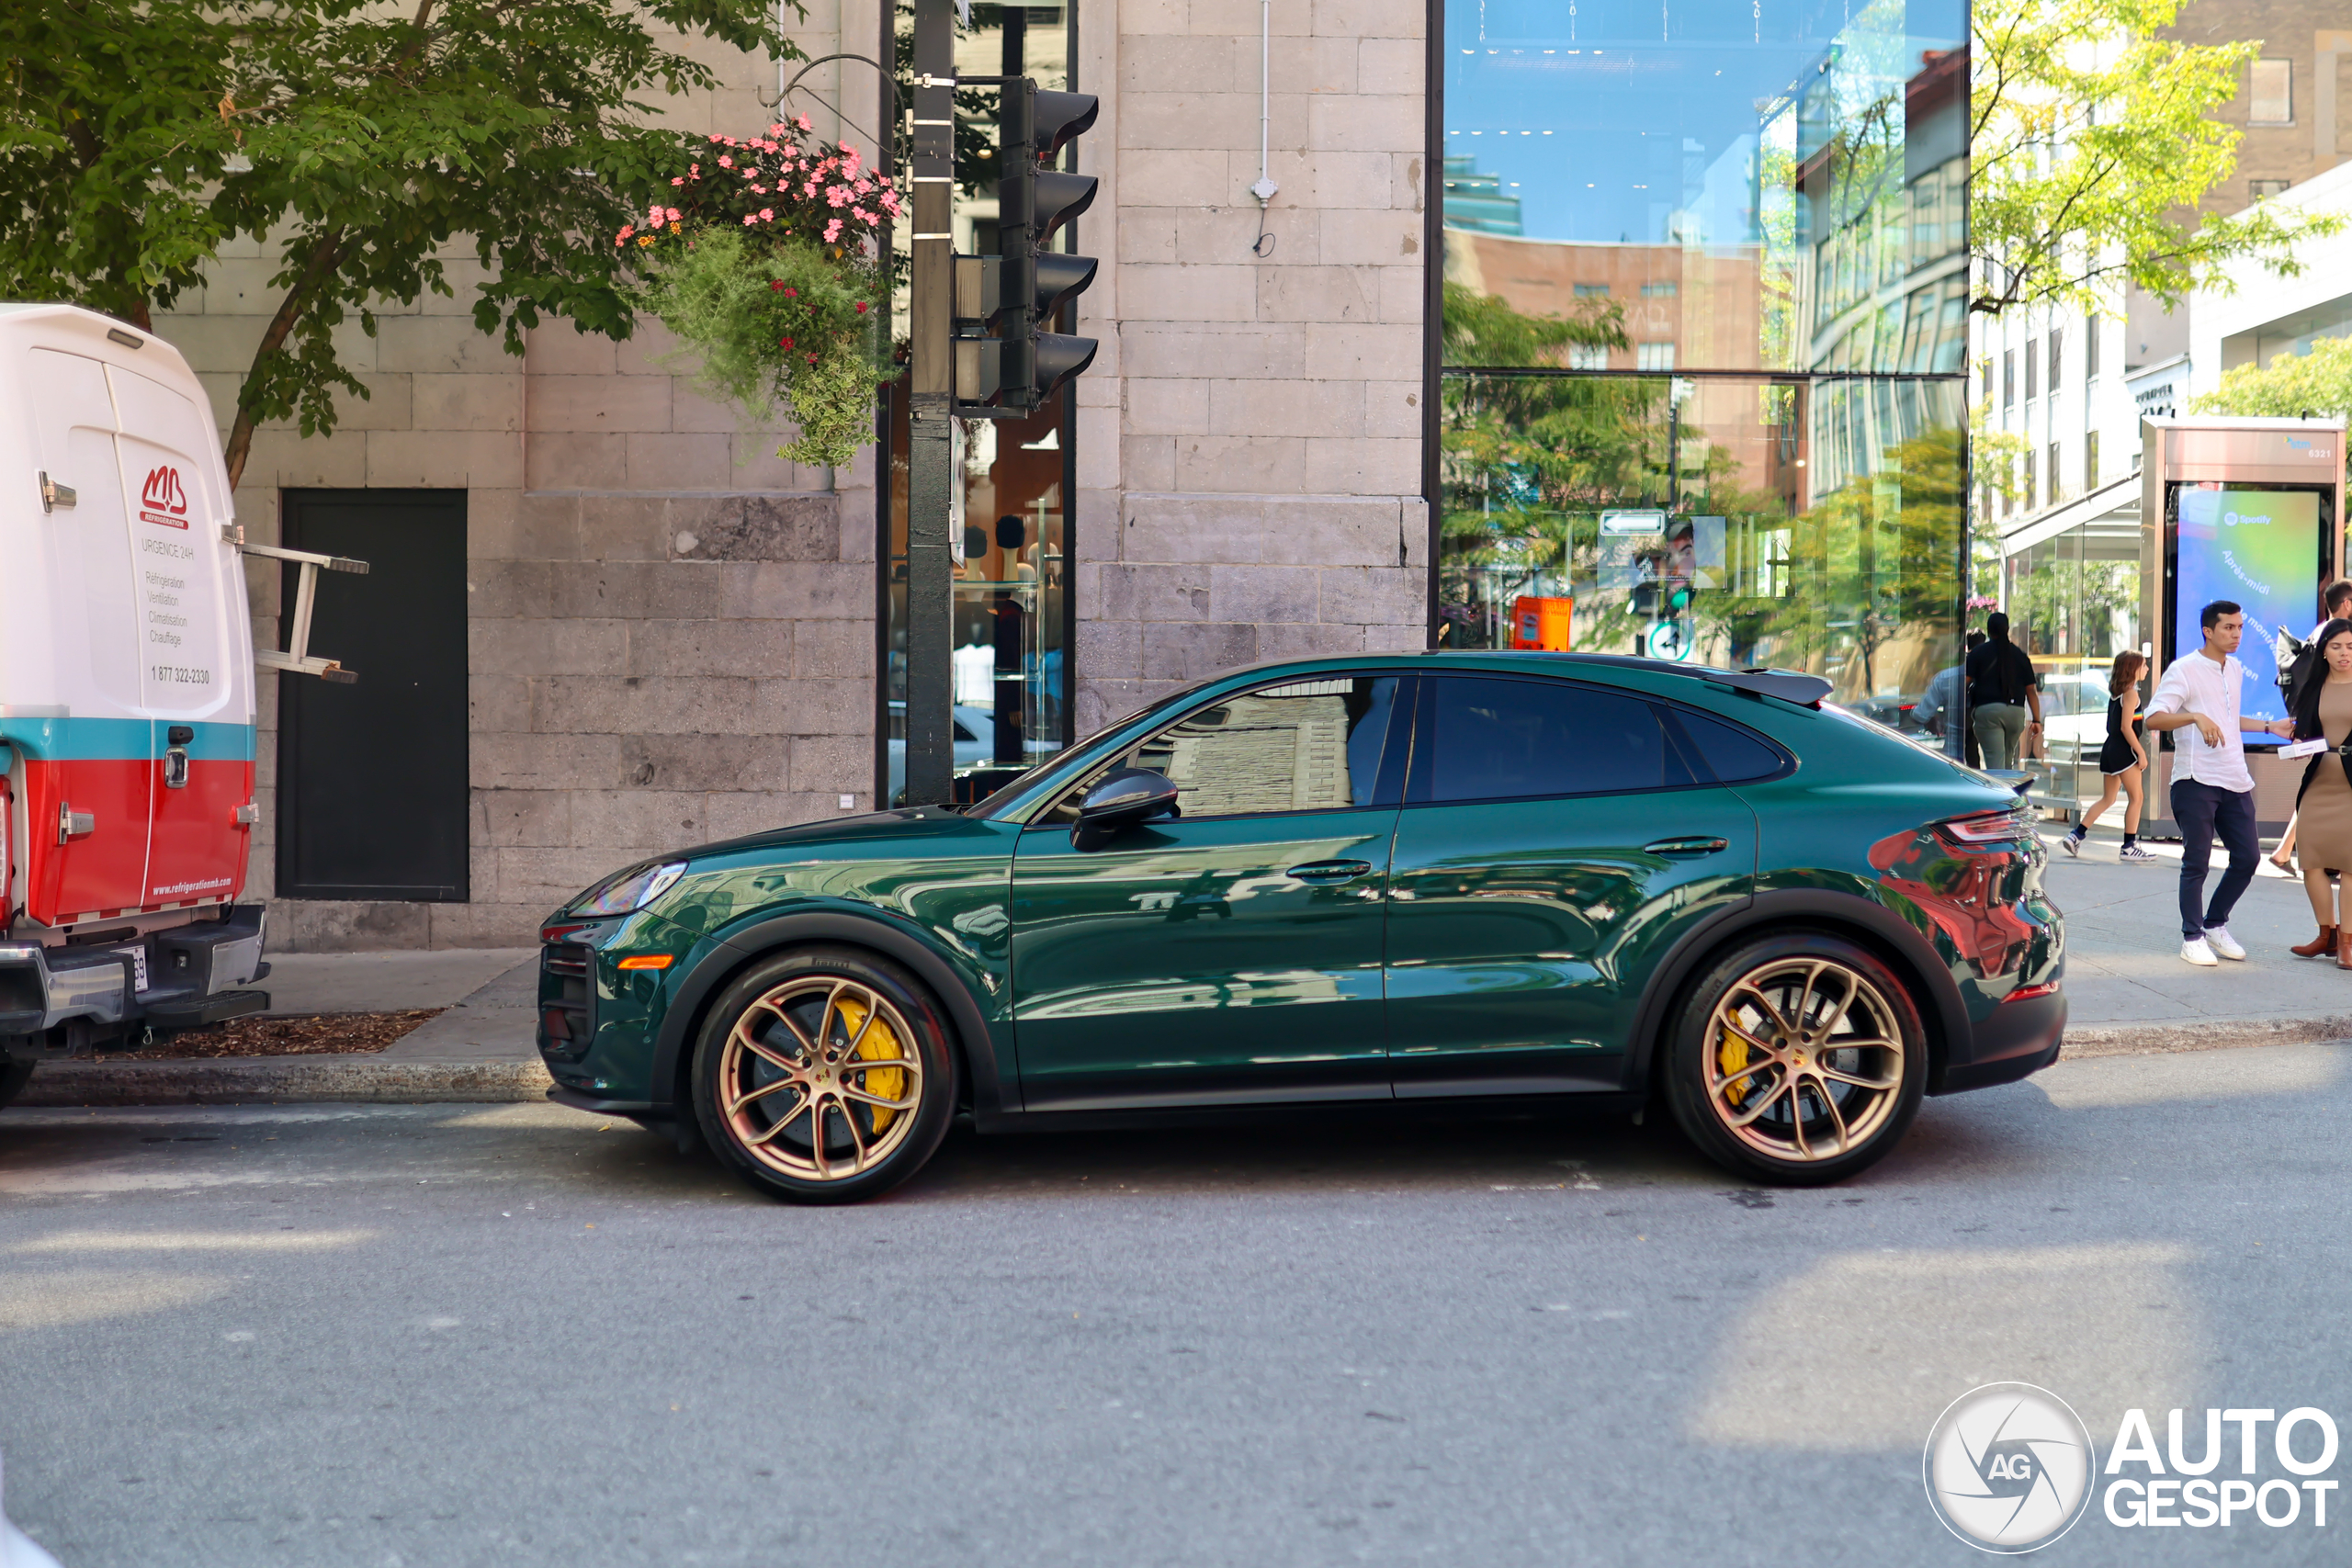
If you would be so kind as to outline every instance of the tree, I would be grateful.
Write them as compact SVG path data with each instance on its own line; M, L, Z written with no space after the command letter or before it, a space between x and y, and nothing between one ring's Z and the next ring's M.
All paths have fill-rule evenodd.
M2216 389L2193 400L2191 412L2239 415L2297 418L2352 417L2352 337L2314 340L2308 354L2279 354L2266 368L2247 364L2226 371Z
M233 486L260 423L296 418L305 436L334 429L336 393L368 394L335 355L333 332L350 315L372 336L378 302L414 303L426 290L450 296L441 248L467 235L487 275L476 288L474 321L520 355L524 332L548 317L570 318L578 329L625 339L635 325L621 262L610 241L677 142L642 97L716 86L710 69L656 36L663 28L784 59L798 58L768 0L422 0L400 16L367 0L219 0L203 6L127 0L16 0L0 10L6 96L0 100L0 295L79 302L141 324L198 282L226 240L251 235L279 246L278 299L241 385L225 452Z
M2240 131L2211 116L2235 95L2238 78L2260 44L2192 45L2157 36L2175 22L2179 0L1978 0L1973 8L1970 223L1977 265L1971 310L1989 314L2036 302L2113 309L2128 283L2173 309L2194 288L2223 284L2228 263L2256 257L2279 276L2300 272L2294 251L2301 241L2338 231L2342 220L2259 203L2236 215L2199 218L2195 209L2234 170Z

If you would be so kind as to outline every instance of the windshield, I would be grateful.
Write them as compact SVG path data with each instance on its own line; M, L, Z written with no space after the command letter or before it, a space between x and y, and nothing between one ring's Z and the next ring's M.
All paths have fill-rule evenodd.
M967 808L965 815L989 820L1010 807L1072 755L1091 747L1104 738L1145 717L1179 707L1193 699L1197 693L1227 677L1221 675L1197 682L1153 704L1133 710L1103 726L1072 746L1057 752L1031 767L979 802Z

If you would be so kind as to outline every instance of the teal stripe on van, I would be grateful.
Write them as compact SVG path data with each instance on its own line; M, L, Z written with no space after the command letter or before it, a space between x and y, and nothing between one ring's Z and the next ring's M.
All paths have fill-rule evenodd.
M0 716L0 739L24 752L28 758L43 761L112 761L151 759L162 755L169 721L92 717ZM255 757L255 728L251 725L202 722L192 725L194 739L185 747L192 761L252 762Z

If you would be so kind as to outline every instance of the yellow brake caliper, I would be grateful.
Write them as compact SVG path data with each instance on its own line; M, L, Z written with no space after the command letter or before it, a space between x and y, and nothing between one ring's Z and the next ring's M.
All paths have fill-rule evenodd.
M855 1052L858 1060L905 1060L907 1054L886 1020L876 1017ZM896 1100L905 1095L907 1076L902 1068L866 1071L862 1077L865 1089L879 1098ZM862 1003L844 998L837 1006L847 1036L854 1039L866 1023L869 1010ZM884 1132L900 1112L893 1110L867 1105L876 1134Z
M1718 1053L1719 1069L1725 1077L1742 1071L1749 1063L1749 1046L1726 1026L1723 1032ZM1726 1085L1722 1093L1734 1108L1741 1107L1754 1083L1753 1077Z

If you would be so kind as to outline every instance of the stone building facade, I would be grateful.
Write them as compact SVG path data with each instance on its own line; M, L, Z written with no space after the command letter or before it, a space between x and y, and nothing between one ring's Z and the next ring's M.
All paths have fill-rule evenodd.
M333 436L260 432L237 498L250 536L275 538L289 491L462 491L465 496L470 874L463 903L276 897L277 693L263 684L262 804L251 890L273 899L273 944L286 950L519 944L563 898L634 857L756 829L874 807L879 770L876 454L834 471L797 468L774 457L778 433L748 430L684 380L658 326L619 344L554 323L534 332L519 359L470 324L471 257L452 253L449 298L385 313L375 337L344 328L343 353L373 395L346 401ZM1281 188L1261 216L1257 200L1261 7L1248 0L1083 0L1076 85L1102 100L1078 167L1101 178L1086 248L1102 259L1077 329L1102 344L1077 393L1072 692L1080 733L1190 680L1289 654L1419 648L1426 639L1429 525L1423 491L1426 12L1420 0L1283 0L1272 6L1267 170ZM276 303L270 257L259 248L224 256L204 289L155 324L205 376L225 430L238 375ZM677 124L720 131L766 124L783 76L773 61L714 57L725 87L673 105ZM812 5L799 43L808 56L875 50L882 20L872 0ZM814 98L871 126L878 96L870 68L840 61L808 76ZM277 637L277 576L254 570L257 637Z

